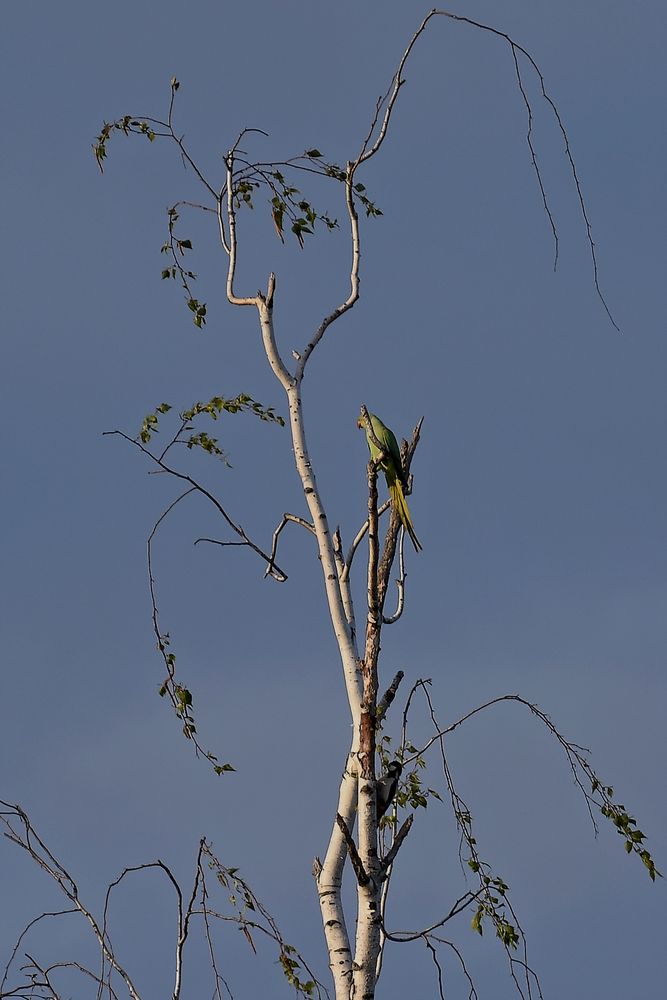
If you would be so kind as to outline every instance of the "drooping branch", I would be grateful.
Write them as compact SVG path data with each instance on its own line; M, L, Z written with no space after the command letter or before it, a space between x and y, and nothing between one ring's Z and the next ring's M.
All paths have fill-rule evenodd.
M479 886L478 891L465 901L464 908L474 901L478 904L471 925L480 935L486 918L490 921L505 952L508 964L509 973L522 1000L531 1000L531 976L539 989L539 979L528 963L526 937L508 895L509 887L501 877L493 873L491 867L480 855L477 840L472 831L472 816L470 810L456 788L445 750L444 736L440 735L437 741L440 753L442 769L456 823L460 834L459 855L462 866L466 865L477 878ZM427 703L433 726L440 732L427 683L422 681L417 681L410 693L409 702L415 691L421 689ZM516 950L521 947L522 959L517 959ZM420 936L426 932L418 931L414 936ZM519 978L520 974L524 980L523 985ZM406 706L405 723L408 706Z
M591 225L567 132L556 103L547 90L543 74L532 55L507 33L472 18L443 10L433 9L427 14L410 40L401 59L388 91L377 103L371 126L354 164L354 169L376 155L385 140L400 90L405 82L403 71L415 45L433 18L443 17L452 21L467 24L476 29L492 34L507 43L511 52L519 91L528 115L527 138L532 164L554 240L554 267L558 259L558 238L556 226L550 208L536 151L532 139L533 112L523 80L518 55L523 56L537 76L542 96L552 112L564 142L565 153L574 183L591 256L595 290L614 329L619 330L602 292L599 280L599 269ZM381 110L384 105L385 110L380 123Z
M467 891L455 901L446 915L426 928L416 931L389 931L383 926L383 931L386 938L397 943L407 943L429 934L438 929L464 911L479 898L482 890L479 889L474 892Z
M594 810L598 811L606 818L610 820L624 840L626 851L637 855L645 866L652 881L661 876L650 853L644 846L645 835L636 826L636 821L627 811L624 805L615 801L613 787L604 783L591 766L587 758L590 753L589 749L565 738L546 713L536 705L516 694L507 694L490 700L472 710L448 726L439 729L408 761L424 754L432 745L457 729L465 722L494 705L509 702L521 704L543 723L565 753L574 782L582 794L595 834L599 832ZM413 690L423 686L425 696L430 705L430 697L422 681L417 681Z

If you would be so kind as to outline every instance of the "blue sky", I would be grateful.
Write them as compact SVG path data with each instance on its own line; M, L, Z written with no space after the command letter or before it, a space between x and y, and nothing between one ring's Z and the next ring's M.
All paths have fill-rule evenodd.
M223 861L239 868L322 976L327 970L309 864L324 851L350 728L340 673L310 538L285 532L281 560L291 577L282 588L262 579L263 568L243 552L191 545L221 527L197 500L173 514L156 548L161 612L195 703L202 741L239 770L220 780L195 759L157 690L162 675L151 632L145 563L145 536L176 491L108 430L137 431L144 415L164 399L181 408L212 395L245 392L285 414L281 391L262 357L255 317L223 302L223 256L200 218L184 221L210 322L198 332L174 284L160 281L166 206L198 195L195 183L168 145L114 138L103 178L89 148L104 118L165 113L172 74L181 80L176 119L206 171L219 178L222 153L245 125L269 131L245 147L256 158L282 157L316 146L339 163L355 152L405 45L427 8L411 3L144 2L5 5L0 46L3 116L2 396L5 414L1 617L6 681L0 798L21 802L95 906L122 866L161 857L188 881L199 836L209 836ZM525 140L526 120L506 46L463 25L436 22L415 51L386 146L362 180L385 214L363 227L362 301L330 333L313 360L304 393L312 455L331 520L349 540L363 516L366 450L354 421L362 400L402 437L424 415L411 509L425 552L409 559L408 612L383 640L383 676L430 677L441 718L449 722L491 696L517 692L547 710L565 735L592 748L594 766L638 819L659 867L667 866L665 795L665 371L664 7L658 3L568 3L467 3L455 11L506 30L536 57L567 127L594 232L603 290L622 333L612 328L593 287L589 248L558 131L531 81L536 142L561 243L558 271ZM564 760L536 723L507 705L480 718L449 743L452 769L475 818L482 851L509 884L547 997L653 997L665 981L663 884L653 885L610 828L595 839ZM283 351L297 350L345 291L349 253L344 231L283 249L259 207L242 217L239 289L252 294L277 272L276 329ZM265 545L283 510L303 511L286 431L237 415L217 428L233 469L194 457L192 466ZM448 910L460 884L451 820L436 802L418 819L396 878L392 926L415 927ZM168 987L169 897L147 877L118 897L116 944L149 997ZM23 923L58 900L45 878L6 844L0 853L3 956ZM451 936L464 947L481 996L512 996L496 942L471 934L466 918ZM251 962L234 936L224 966L237 995L289 995L268 955ZM389 955L382 996L433 995L431 968L417 947ZM91 954L84 928L51 925L33 945L52 958ZM309 191L332 216L344 217L334 187ZM210 990L203 967L193 965L188 996ZM436 759L429 780L440 788Z

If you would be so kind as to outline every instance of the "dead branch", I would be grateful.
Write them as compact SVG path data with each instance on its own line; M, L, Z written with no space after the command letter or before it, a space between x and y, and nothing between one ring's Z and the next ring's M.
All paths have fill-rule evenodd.
M399 686L404 677L404 672L400 669L396 674L392 682L378 703L376 710L376 718L378 722L384 718L396 695Z
M368 884L370 880L369 876L366 872L362 861L357 850L356 844L344 819L338 812L336 815L336 822L344 837L351 863L359 884L363 886Z
M414 814L410 814L403 823L396 836L389 851L382 861L382 866L385 872L391 866L403 842L410 831L414 818Z

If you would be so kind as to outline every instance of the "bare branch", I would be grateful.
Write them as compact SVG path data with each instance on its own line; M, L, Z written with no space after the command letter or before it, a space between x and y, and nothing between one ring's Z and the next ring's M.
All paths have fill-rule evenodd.
M404 549L405 529L402 525L399 544L399 577L396 581L398 594L397 595L397 607L393 615L388 617L383 615L383 623L387 625L393 624L400 619L404 609L405 583L407 575L405 570L404 555Z
M298 524L315 535L315 529L313 525L305 519L293 514L285 512L280 523L274 532L270 559L265 574L265 578L274 571L274 562L277 551L278 541L279 536L285 526L289 523L293 523Z

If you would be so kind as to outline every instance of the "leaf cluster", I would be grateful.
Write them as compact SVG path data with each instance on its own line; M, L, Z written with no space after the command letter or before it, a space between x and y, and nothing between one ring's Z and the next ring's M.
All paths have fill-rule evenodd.
M604 794L604 800L600 808L601 814L612 822L620 836L624 838L626 852L637 854L646 868L652 881L655 882L656 877L662 877L661 872L657 869L651 854L644 846L645 834L638 828L636 819L629 814L623 804L613 802L614 789L610 786L603 787L597 778L593 778L592 793L600 791Z
M184 444L190 450L197 447L209 454L215 455L228 465L228 460L217 439L204 431L199 431L186 435L185 432L193 431L192 421L202 414L210 416L213 420L217 420L223 412L234 414L241 412L250 412L265 422L271 422L283 427L285 422L283 417L276 413L273 407L266 407L247 394L243 393L229 399L217 394L205 402L199 401L180 413L181 426L172 440L172 444ZM159 417L172 409L171 404L164 402L144 417L138 437L144 445L151 441L153 435L159 432Z
M288 183L282 171L277 168L265 174L265 180L272 192L270 201L272 217L276 233L283 244L285 220L289 222L291 230L302 249L304 245L304 236L314 234L316 224L318 220L330 231L338 228L338 222L327 214L318 212L307 199L301 196L300 190L295 186ZM316 149L312 149L303 154L308 158L317 160L322 154Z
M148 121L135 119L132 115L126 115L113 122L104 122L102 127L92 146L95 157L101 172L104 168L104 161L107 156L107 144L113 132L121 132L126 136L132 133L146 136L151 143L155 140L157 133Z

